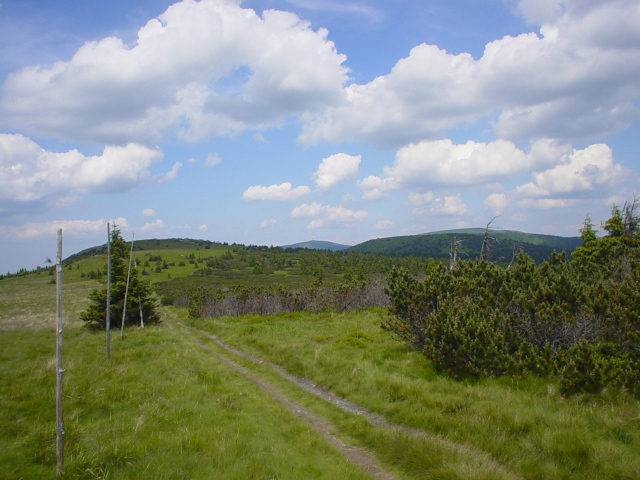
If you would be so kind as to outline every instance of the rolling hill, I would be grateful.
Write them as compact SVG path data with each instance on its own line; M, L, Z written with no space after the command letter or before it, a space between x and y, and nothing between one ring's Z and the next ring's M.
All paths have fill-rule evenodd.
M313 241L302 242L290 245L283 246L279 247L285 249L291 248L292 249L301 248L315 250L320 250L341 251L346 250L353 247L346 245L325 241L311 240Z
M408 236L402 236L374 239L352 246L326 241L315 240L277 247L284 249L304 249L369 253L390 256L414 256L438 258L448 258L453 240L459 241L459 255L461 259L471 259L479 257L484 233L484 228L465 229L440 231ZM515 248L520 248L537 262L542 262L555 250L570 253L582 243L580 237L564 237L549 235L535 234L506 230L498 230L490 232L497 241L491 250L490 261L507 262L511 260ZM229 244L201 240L172 238L165 239L135 240L134 251L181 249L190 250L194 249L215 250L231 248ZM105 245L89 248L70 256L65 262L74 261L87 257L104 253Z
M481 228L442 231L415 235L384 238L370 240L352 247L347 251L402 256L424 256L436 258L449 258L452 242L459 241L459 256L463 259L471 259L479 257L485 229ZM505 230L497 230L490 233L495 239L494 245L490 252L490 260L501 262L509 262L513 256L515 250L521 249L537 262L541 262L548 258L553 251L565 251L569 253L582 244L580 237L564 237L549 235L534 234Z

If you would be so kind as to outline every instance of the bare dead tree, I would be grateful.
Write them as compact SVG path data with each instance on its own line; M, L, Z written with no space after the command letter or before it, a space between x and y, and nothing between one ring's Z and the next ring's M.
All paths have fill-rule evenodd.
M497 239L491 232L491 225L498 216L495 216L487 223L484 234L480 255L480 260L488 260L490 252L495 246L495 245L499 243Z
M459 247L462 243L462 240L459 240L454 237L451 244L449 269L452 270L451 269L455 268L458 259Z
M516 259L519 253L523 251L523 244L521 240L520 240L514 244L512 254L512 258L507 268L508 271L512 266Z
M640 208L640 199L634 195L633 201L629 202L625 202L622 210L623 222L624 229L627 236L631 237L639 231L640 227L640 217L637 212Z

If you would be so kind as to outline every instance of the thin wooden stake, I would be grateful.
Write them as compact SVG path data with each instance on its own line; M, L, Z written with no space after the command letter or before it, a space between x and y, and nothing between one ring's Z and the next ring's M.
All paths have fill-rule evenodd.
M128 294L129 285L131 269L132 258L132 254L134 245L134 239L136 233L132 232L132 239L130 253L130 257L128 269L127 283L126 284L124 304L123 310L123 314L121 328L121 341L123 338L124 328L126 315L126 311Z
M56 268L56 291L57 289L56 310L56 447L57 461L56 476L61 478L63 470L63 436L64 432L62 396L63 394L63 381L62 354L62 267L62 229L58 229L58 242Z
M107 251L107 290L106 313L106 357L108 361L110 358L110 299L111 277L111 247L110 249L111 242L111 238L110 225L108 222L107 227L108 234Z
M141 323L141 327L144 328L144 321L143 317L142 304L140 295L138 295L139 301L139 306Z

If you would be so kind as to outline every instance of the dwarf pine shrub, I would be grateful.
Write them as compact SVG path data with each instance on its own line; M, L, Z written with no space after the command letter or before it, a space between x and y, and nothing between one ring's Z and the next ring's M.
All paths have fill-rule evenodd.
M598 239L588 218L581 232L584 243L569 261L563 252L552 254L548 260L538 265L523 253L507 268L482 260L461 260L452 270L440 265L428 269L420 280L401 268L390 271L386 288L391 304L389 317L382 322L382 327L392 332L430 359L439 370L455 378L468 378L557 374L563 393L598 392L607 387L622 388L640 394L640 295L640 240L636 210L638 202L634 200L635 207L613 208L612 217L604 226L607 236Z

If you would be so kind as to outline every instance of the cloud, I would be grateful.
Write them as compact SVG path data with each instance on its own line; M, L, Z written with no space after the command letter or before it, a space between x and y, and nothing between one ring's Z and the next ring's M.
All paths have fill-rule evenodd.
M8 75L0 90L0 127L19 129L31 135L123 145L132 142L153 145L172 134L194 141L214 135L233 135L247 129L259 130L276 125L286 116L316 111L327 105L337 104L344 97L343 86L347 79L347 69L342 66L346 56L338 54L325 29L313 31L308 23L289 12L266 10L260 16L250 9L243 9L234 0L185 0L172 5L157 18L151 19L138 32L136 41L129 46L114 35L98 41L87 41L68 61L59 61L50 66L38 65L27 67Z
M132 191L153 180L149 169L152 163L160 161L163 155L161 151L130 143L124 147L112 146L105 147L101 155L85 156L76 150L60 153L46 151L30 139L18 134L0 134L0 184L4 186L0 191L0 212L11 212L35 204L42 205L45 201L64 202L74 195L99 192L104 193L118 193Z
M199 226L198 229L200 232L207 232L208 230L208 226L205 224L203 224Z
M540 199L526 198L517 203L518 207L536 210L549 210L559 208L572 208L577 206L580 202L576 199L560 199L544 198Z
M459 217L467 215L469 211L459 195L450 195L443 198L437 198L434 196L432 200L426 203L424 207L420 208L417 207L413 209L413 215L421 215L441 217Z
M159 184L172 181L176 179L178 172L183 165L181 162L175 162L170 171L163 174L154 176L153 178L154 182Z
M212 167L221 163L222 162L222 158L219 154L215 153L211 154L209 154L206 159L205 164L208 167Z
M368 200L376 200L385 196L390 191L398 189L399 185L394 178L382 178L375 176L369 176L357 183L358 187L363 190L363 199Z
M309 187L305 186L301 186L293 188L291 182L286 182L279 185L263 186L258 185L247 188L242 195L242 200L249 201L282 201L296 199L308 195L311 191Z
M156 216L156 212L153 209L147 208L142 211L142 215L145 217L154 217Z
M509 204L509 201L507 195L503 193L495 193L488 196L483 202L484 207L491 210L496 216L502 214Z
M72 236L76 236L88 233L104 232L106 240L107 221L102 219L94 221L88 220L61 220L48 222L28 223L23 225L15 226L0 225L0 236L8 240L30 240L38 238L56 236L59 229L63 230L63 237ZM125 218L121 217L115 220L109 220L113 226L113 222L120 228L129 228Z
M410 193L409 198L407 203L411 205L424 205L428 203L432 202L435 196L432 192L428 192L423 194L415 193Z
M314 202L311 204L303 204L296 207L291 212L290 216L294 218L301 217L311 217L319 215L322 210L323 206L318 202Z
M275 225L278 223L277 220L273 219L267 219L269 220L265 220L260 224L260 228L267 228L271 226Z
M530 197L560 197L565 196L574 197L617 185L631 173L620 165L614 163L611 149L605 144L594 144L582 150L576 150L564 155L556 166L547 170L533 173L533 181L515 188L515 193Z
M363 198L370 200L379 198L390 191L402 189L441 187L475 185L504 180L523 173L536 163L549 160L540 153L540 159L534 155L528 155L516 148L513 143L502 140L486 143L469 141L464 144L455 144L448 140L424 141L403 147L397 151L394 164L384 168L385 177L370 176L359 182L358 187L363 190ZM545 140L543 145L550 145ZM538 150L543 150L541 146ZM415 203L415 198L411 201Z
M574 208L582 202L587 201L610 205L612 197L617 196L631 177L631 172L615 162L610 147L603 144L595 144L582 149L571 149L567 145L538 145L529 155L538 155L543 158L554 154L558 155L548 168L531 173L532 181L518 186L510 191L490 194L482 204L496 215L509 210L520 209L546 210L561 208Z
M540 25L555 21L565 12L565 2L560 0L514 0L516 1L505 0L515 13L523 17L528 23Z
M353 156L343 153L338 153L326 158L324 158L318 169L313 175L313 177L319 190L329 190L333 188L338 184L344 181L355 179L358 171L358 167L361 161L361 156Z
M312 0L288 0L289 3L297 7L303 8L316 11L326 11L341 14L350 14L362 17L372 22L379 22L385 17L380 11L364 3L358 2L339 2L327 0L316 1Z
M159 230L164 228L164 222L160 219L155 220L157 221L147 223L140 227L140 231L143 232L147 232L153 230Z
M390 220L380 220L374 224L374 228L380 230L391 228L394 224L394 222Z
M298 140L306 146L325 141L335 143L346 141L371 142L382 147L395 147L413 142L441 137L449 129L468 125L497 114L493 132L498 138L514 140L532 140L545 137L569 141L600 137L625 128L640 117L637 101L640 94L640 29L640 3L622 0L599 2L568 1L564 2L538 2L518 1L519 8L529 19L546 20L539 33L525 33L515 37L507 36L488 43L481 58L475 59L468 53L453 55L434 45L421 44L413 48L408 57L400 59L388 74L380 76L366 84L352 83L346 87L346 102L327 106L322 113L308 116Z
M329 223L338 223L349 224L363 221L367 216L369 212L362 210L356 211L340 206L323 205L317 202L309 204L303 204L296 207L292 210L290 215L292 218L317 217L308 226L308 228L316 228L321 227Z

